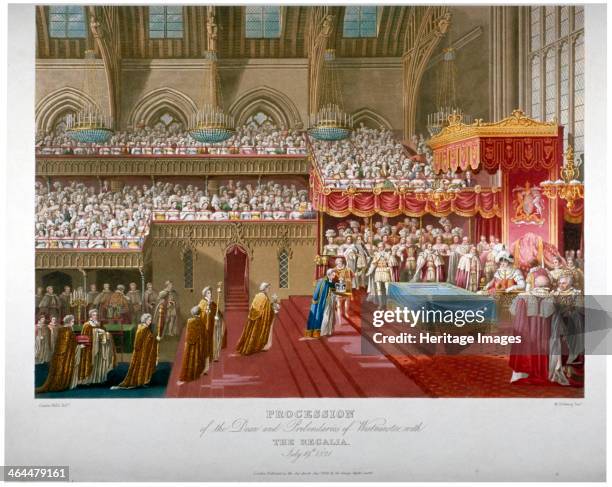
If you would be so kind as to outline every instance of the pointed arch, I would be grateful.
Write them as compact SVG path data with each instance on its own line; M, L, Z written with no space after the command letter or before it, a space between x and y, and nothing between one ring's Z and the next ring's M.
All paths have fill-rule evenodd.
M365 125L373 125L379 128L385 128L389 130L393 130L393 128L389 121L386 118L372 110L366 107L364 107L357 110L352 114L355 126L358 126L359 122L364 122Z
M258 111L262 111L268 114L274 119L276 123L287 128L297 128L302 127L302 121L298 109L288 96L277 90L266 86L262 86L248 91L244 93L235 100L229 108L229 112L234 118L237 126L243 125L249 117Z
M70 87L65 87L49 93L38 102L35 108L36 131L43 132L51 131L54 127L58 117L67 111L71 111L76 112L88 105L99 107L92 97L81 90Z
M190 119L197 113L197 105L189 96L178 90L166 87L153 90L143 95L135 105L130 114L128 120L128 125L133 127L142 122L148 126L155 121L155 118L161 111L166 110L170 111L177 116L184 126L188 125Z

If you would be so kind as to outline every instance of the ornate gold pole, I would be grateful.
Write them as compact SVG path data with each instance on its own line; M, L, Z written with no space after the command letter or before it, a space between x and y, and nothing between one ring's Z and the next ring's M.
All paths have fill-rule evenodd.
M220 301L220 296L222 289L222 281L219 281L217 284L217 304L216 317L219 317Z

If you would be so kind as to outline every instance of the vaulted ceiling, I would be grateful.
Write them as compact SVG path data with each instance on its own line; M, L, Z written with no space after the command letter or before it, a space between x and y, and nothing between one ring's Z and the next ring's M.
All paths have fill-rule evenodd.
M244 7L217 6L219 58L308 58L306 50L306 36L309 12L314 7L302 6L282 6L282 26L280 39L251 39L245 37ZM119 10L121 57L125 59L169 58L202 58L207 48L206 17L206 6L184 6L183 39L150 39L148 33L148 6L120 6ZM397 57L402 55L405 48L404 41L411 7L401 6L384 6L379 9L378 36L371 38L343 38L342 23L345 7L331 7L330 11L334 18L334 30L327 47L336 49L337 57ZM82 58L86 49L97 48L91 33L84 39L72 39L50 38L48 30L48 7L39 6L36 11L37 33L37 58Z

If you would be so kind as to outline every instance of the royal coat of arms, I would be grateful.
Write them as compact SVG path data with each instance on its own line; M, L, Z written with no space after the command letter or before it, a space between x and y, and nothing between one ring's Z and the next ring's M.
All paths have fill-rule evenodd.
M530 185L530 182L526 182L524 186L517 186L512 190L513 196L512 208L514 213L511 221L518 225L526 224L535 225L542 225L544 222L544 201L542 193L539 187Z

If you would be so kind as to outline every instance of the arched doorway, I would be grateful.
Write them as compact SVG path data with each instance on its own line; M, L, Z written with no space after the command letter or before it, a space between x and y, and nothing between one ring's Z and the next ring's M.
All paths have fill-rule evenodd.
M55 294L60 294L64 289L65 286L73 287L72 277L64 272L59 271L55 271L42 276L42 285L44 289L49 286L53 286Z
M237 309L242 309L248 306L249 287L248 256L247 252L241 245L233 245L227 248L225 256L225 302L226 308Z

